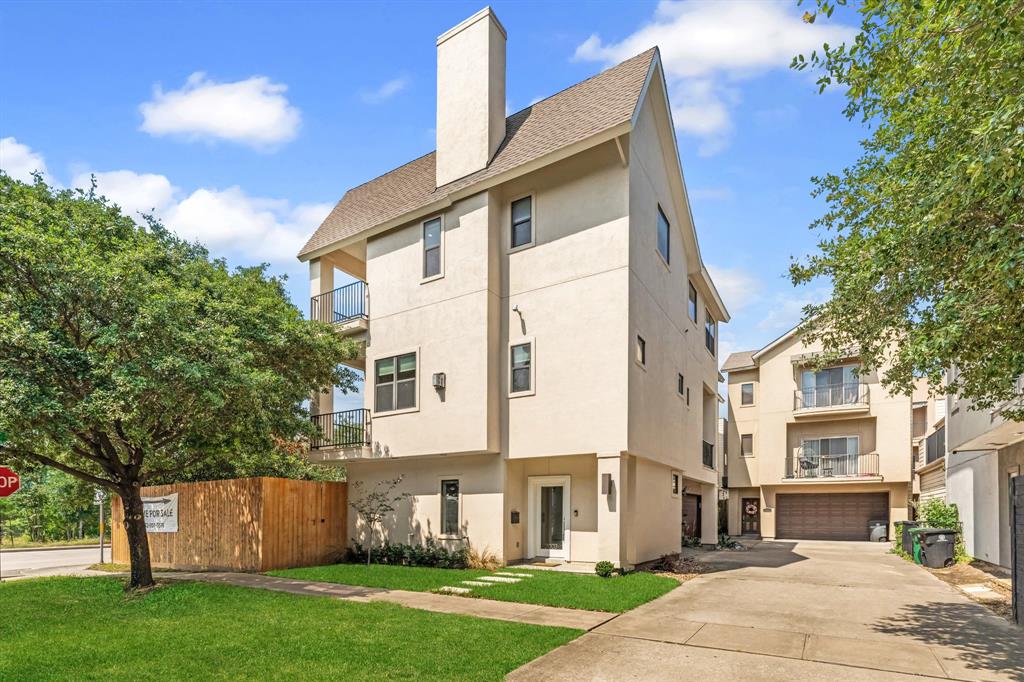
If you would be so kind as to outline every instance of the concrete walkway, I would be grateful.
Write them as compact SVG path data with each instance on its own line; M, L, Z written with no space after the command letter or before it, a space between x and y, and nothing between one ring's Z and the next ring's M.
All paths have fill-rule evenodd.
M700 555L711 571L656 600L605 623L584 636L520 668L508 677L513 680L666 680L671 679L804 680L909 680L916 676L963 680L1024 680L1024 633L921 569L887 552L888 544L782 541L761 543L748 552L713 552Z
M614 618L616 614L608 613L439 594L434 593L353 586L333 583L315 582L245 573L220 572L158 573L161 579L191 580L270 590L302 595L323 596L352 601L371 602L388 602L423 610L532 624L590 630Z

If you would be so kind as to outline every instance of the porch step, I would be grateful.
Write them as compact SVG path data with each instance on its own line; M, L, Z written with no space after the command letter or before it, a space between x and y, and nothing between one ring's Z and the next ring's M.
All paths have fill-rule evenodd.
M470 585L476 587L485 587L492 586L496 583L491 582L487 582L476 580L466 580L462 581L462 585Z
M472 588L459 587L453 586L444 586L440 588L439 587L438 592L444 593L455 594L468 594L472 592Z
M517 583L521 581L521 578L505 577L498 575L494 575L490 576L481 576L479 580L492 582L497 583Z

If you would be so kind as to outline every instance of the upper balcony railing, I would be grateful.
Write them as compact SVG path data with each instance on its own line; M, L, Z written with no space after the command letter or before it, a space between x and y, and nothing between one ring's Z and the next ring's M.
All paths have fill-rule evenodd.
M926 442L926 448L925 465L937 460L945 456L946 445L945 436L945 426L938 429L927 437Z
M366 305L366 282L358 281L350 284L316 296L311 297L311 319L319 321L334 323L343 323L351 320L367 318Z
M856 382L853 383L843 383L798 389L794 393L794 409L798 410L859 405L868 406L868 384Z
M311 418L319 433L311 439L310 448L315 449L355 447L369 446L372 444L370 411L366 409L355 409L345 411L313 415Z
M710 468L714 468L714 445L707 441L703 441L702 460L703 465Z
M822 455L805 451L801 449L796 456L791 457L787 460L786 479L815 479L845 477L874 477L879 475L879 453L861 454L857 453L837 455Z

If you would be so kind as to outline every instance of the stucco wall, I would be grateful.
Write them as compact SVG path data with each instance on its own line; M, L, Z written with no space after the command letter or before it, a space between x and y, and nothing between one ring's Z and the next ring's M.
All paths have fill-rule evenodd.
M1000 489L999 480L998 456L996 451L966 451L962 452L948 452L946 464L946 498L949 503L956 504L963 527L965 549L970 556L993 563L999 563L999 504L992 496Z

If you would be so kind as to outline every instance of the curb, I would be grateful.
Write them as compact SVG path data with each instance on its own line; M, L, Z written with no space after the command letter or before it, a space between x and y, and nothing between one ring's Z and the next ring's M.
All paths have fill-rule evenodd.
M64 545L37 547L24 547L6 548L0 547L0 552L5 554L10 553L37 551L50 551L74 549L100 549L100 544L95 544L91 545ZM104 544L104 548L109 549L110 544Z

